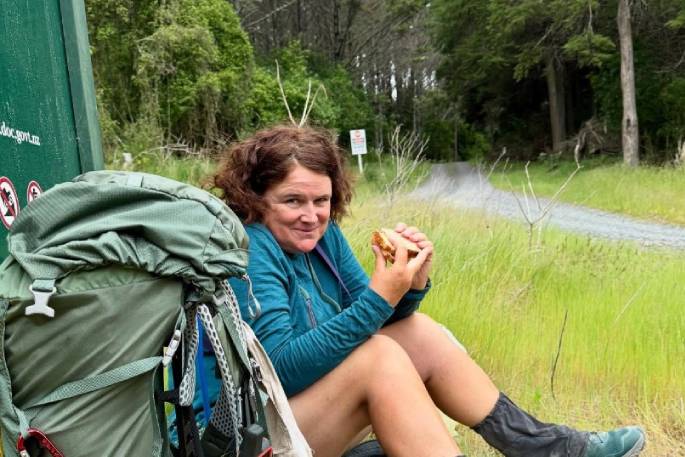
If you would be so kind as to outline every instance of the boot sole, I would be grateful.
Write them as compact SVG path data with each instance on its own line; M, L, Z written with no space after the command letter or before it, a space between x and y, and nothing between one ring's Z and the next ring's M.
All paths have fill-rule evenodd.
M645 438L643 433L640 438L630 450L621 457L638 457L641 452L644 448L645 444Z

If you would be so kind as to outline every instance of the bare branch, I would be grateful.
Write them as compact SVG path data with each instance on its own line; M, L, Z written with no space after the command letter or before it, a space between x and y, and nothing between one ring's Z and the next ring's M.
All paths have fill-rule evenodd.
M539 200L536 195L534 191L531 178L529 172L529 167L530 161L528 161L525 166L525 172L527 179L529 189L539 211L540 210L542 209Z
M308 112L308 107L310 100L312 84L310 79L308 82L308 89L303 111L299 125L299 128L303 126L306 120Z
M276 8L260 18L251 22L243 27L246 29L248 29L257 24L267 19L276 14L285 8L296 2L296 0L291 0Z
M394 175L391 181L386 186L386 191L389 201L388 209L391 209L395 199L396 194L404 188L420 163L422 162L425 151L428 144L428 139L421 137L418 133L413 131L405 135L401 135L401 127L397 126L393 132L390 139L390 153L393 161Z
M527 183L522 185L523 203L516 193L512 191L512 193L527 224L528 224L529 248L533 247L532 243L534 230L538 227L538 244L542 233L540 222L543 221L556 204L560 194L564 191L571 181L581 168L580 164L576 162L577 167L568 177L555 193L547 202L543 208L534 191L532 181L528 169L528 164L526 164L525 171ZM538 210L537 216L534 216L530 208L528 189L534 199Z
M277 80L282 98L286 108L289 118L293 125L298 125L295 121L292 115L284 90L282 82L280 76L280 71L278 62L276 59L276 66Z
M299 126L301 127L306 124L317 97L320 91L323 91L324 95L327 96L327 93L323 84L320 84L309 102L309 92L311 89L311 80L309 84L309 89L307 97L307 100L305 104L305 110ZM307 102L308 104L308 110L307 107Z

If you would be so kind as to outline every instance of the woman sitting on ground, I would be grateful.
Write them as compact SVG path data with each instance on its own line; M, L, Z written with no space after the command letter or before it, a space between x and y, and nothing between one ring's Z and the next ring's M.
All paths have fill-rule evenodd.
M415 311L430 288L430 274L434 247L426 235L417 228L398 223L394 231L417 244L422 250L409 261L406 249L398 244L393 264L388 263L374 244L375 268L369 279L352 252L338 225L351 201L351 184L344 165L344 156L327 133L308 127L279 126L261 131L230 148L215 179L229 205L244 222L250 238L249 284L232 280L246 320L250 312L257 313L249 323L267 351L277 371L298 424L317 457L339 457L370 424L387 455L453 457L462 454L436 409L479 433L492 446L509 457L637 457L644 444L644 434L639 427L627 427L604 433L581 432L566 426L542 423L518 407L494 385L484 371L429 317Z

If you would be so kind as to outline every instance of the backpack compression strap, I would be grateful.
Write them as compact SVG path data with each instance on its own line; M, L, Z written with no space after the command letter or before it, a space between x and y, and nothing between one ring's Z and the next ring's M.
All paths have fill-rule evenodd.
M138 376L154 369L160 365L162 360L162 356L156 356L135 361L100 374L64 384L46 395L40 399L27 405L22 409L14 408L19 420L19 427L21 434L25 438L29 438L30 421L37 412L32 414L29 412L41 406L99 390L119 383Z
M186 328L186 317L181 313L176 324L176 328L171 340L168 344L164 356L155 356L134 361L99 374L64 384L37 400L29 403L21 409L15 406L14 408L18 421L20 434L25 439L30 438L30 422L37 413L39 407L63 400L103 389L136 377L155 369L160 365L165 365L166 358L170 359L178 346L177 334Z

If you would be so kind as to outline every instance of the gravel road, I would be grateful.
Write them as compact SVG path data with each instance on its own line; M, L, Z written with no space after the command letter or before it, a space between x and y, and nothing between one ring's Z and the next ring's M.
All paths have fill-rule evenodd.
M542 214L533 200L529 198L530 211L522 195L518 194L518 199L513 193L494 188L480 171L467 162L433 165L429 178L411 194L416 198L432 200L458 207L481 209L507 218L525 222L521 207L530 212L532 221ZM606 239L631 241L648 246L658 246L685 249L685 228L673 225L654 223L585 207L556 202L545 217L543 223L555 226L564 230ZM549 199L539 198L540 205L543 209L550 203Z

